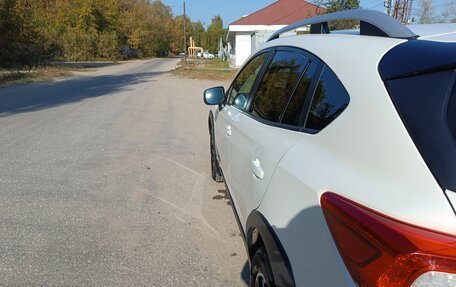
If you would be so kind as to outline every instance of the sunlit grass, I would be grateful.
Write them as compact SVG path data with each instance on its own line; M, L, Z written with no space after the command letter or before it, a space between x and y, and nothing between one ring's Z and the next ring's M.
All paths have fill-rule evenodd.
M219 80L232 80L238 70L229 68L229 63L220 59L211 59L207 60L197 59L188 59L186 64L182 62L179 67L172 72L176 76L184 78L196 79Z
M29 69L22 69L0 70L0 84L5 84L22 83L44 81L48 81L60 77L70 76L74 70L79 70L83 68L71 65L62 65L64 64L56 66L45 66L33 67Z

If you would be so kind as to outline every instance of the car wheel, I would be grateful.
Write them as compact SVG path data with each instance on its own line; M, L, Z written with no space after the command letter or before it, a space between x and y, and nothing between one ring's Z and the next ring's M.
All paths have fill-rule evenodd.
M263 246L254 254L251 266L250 287L274 287L275 285L273 279L270 265L267 254Z
M210 144L211 162L211 174L214 181L219 182L223 182L223 177L220 172L220 168L216 157L215 145L215 141L211 132L210 140Z

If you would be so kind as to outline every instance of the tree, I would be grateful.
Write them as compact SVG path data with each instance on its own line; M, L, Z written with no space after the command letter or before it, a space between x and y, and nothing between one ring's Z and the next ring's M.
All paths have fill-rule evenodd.
M8 68L39 65L52 60L72 60L117 59L123 57L149 57L166 55L168 51L179 52L183 51L183 26L184 20L182 16L174 17L170 7L159 0L6 0L0 0L0 67ZM225 35L221 17L215 16L210 27L210 33L206 32L201 21L193 22L188 18L185 19L187 25L188 37L192 36L199 46L210 49L213 53L217 51L219 39Z
M10 68L14 67L29 66L40 63L46 60L49 53L48 41L37 27L37 15L35 12L38 7L39 1L23 0L2 0L0 4L0 66Z
M223 27L223 21L219 15L217 15L212 18L212 21L210 25L207 30L207 49L212 53L217 53L219 49L219 42L220 38L222 38L226 35L226 31Z
M324 5L327 9L327 13L331 13L341 11L348 10L359 9L359 0L332 0L330 1L325 3ZM340 21L331 22L330 25L330 29L332 30L351 29L355 28L358 24L358 22L357 21L349 20L338 20Z
M207 47L207 33L202 22L200 21L196 21L198 22L193 22L191 26L191 34L197 46L202 47Z
M147 57L164 55L168 52L171 41L172 27L172 17L171 8L165 5L160 1L156 1L150 2L146 0L122 0L121 6L122 14L122 32L127 45L137 51L139 57Z
M442 11L441 19L438 21L444 23L451 22L456 23L456 4L455 2L451 0L447 0L445 3L443 13Z
M420 24L424 24L433 23L434 21L434 7L432 4L431 0L421 0L420 5L420 17L419 22Z
M152 39L152 52L151 50L153 56L163 56L168 54L170 45L172 38L171 36L172 32L172 24L173 18L172 14L171 7L163 4L160 0L157 0L150 3L150 16L149 20L150 22L149 31L149 35Z
M175 17L172 26L172 40L170 44L171 51L176 54L177 54L184 51L184 18L183 14ZM187 43L189 43L189 38L194 35L192 35L191 31L192 23L190 19L191 18L186 17L185 22L186 20L187 36Z
M327 9L327 13L332 13L340 11L348 10L359 9L360 5L359 0L316 0L312 1L319 7L323 7ZM352 29L356 27L359 23L357 21L349 20L337 20L339 21L330 22L330 30ZM316 8L317 14L320 14L318 8Z

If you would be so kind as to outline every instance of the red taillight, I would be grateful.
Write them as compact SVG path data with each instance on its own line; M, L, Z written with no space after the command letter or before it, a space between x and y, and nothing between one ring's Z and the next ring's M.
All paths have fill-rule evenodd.
M333 238L344 262L353 279L361 286L380 286L397 287L410 286L417 277L428 271L437 271L456 274L456 236L448 235L406 224L395 220L333 193L327 192L322 195L321 200L322 209Z

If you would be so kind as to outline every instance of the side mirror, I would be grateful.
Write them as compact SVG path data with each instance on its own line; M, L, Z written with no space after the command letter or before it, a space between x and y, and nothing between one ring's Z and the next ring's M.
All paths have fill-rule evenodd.
M208 105L222 105L225 100L225 92L224 87L218 86L220 87L215 87L205 90L203 100L204 98L204 103Z

